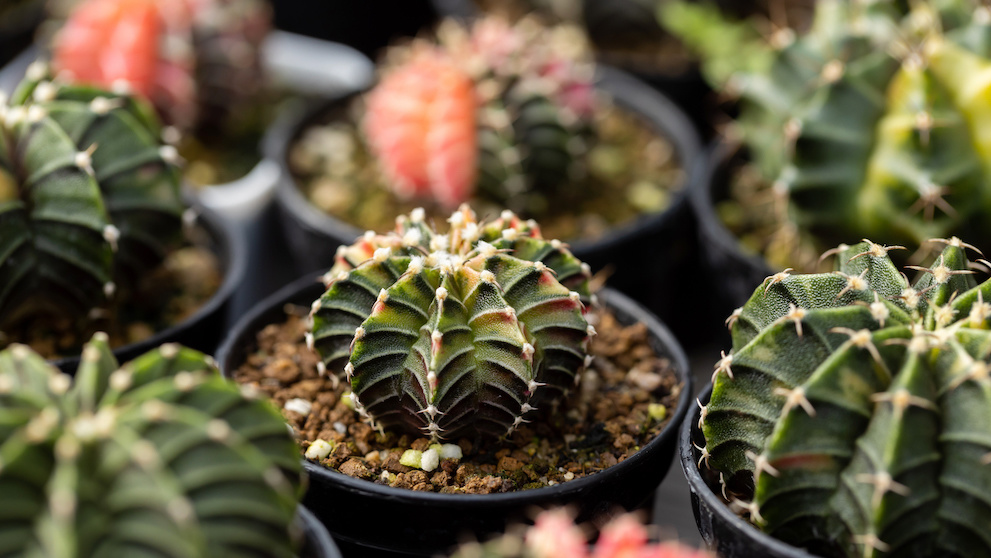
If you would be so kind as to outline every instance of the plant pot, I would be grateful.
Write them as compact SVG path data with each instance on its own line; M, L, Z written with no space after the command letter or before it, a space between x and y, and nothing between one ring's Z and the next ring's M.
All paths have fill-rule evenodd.
M740 155L734 155L732 147L724 141L717 141L707 149L692 177L696 182L689 186L689 200L698 223L698 232L703 275L709 283L705 288L710 297L705 321L713 326L720 325L737 308L744 304L763 280L774 273L761 255L745 252L737 238L727 228L716 212L714 204L729 197L729 185L733 170L742 162ZM721 328L718 334L728 341L729 337L725 328Z
M297 512L294 523L299 529L303 538L303 543L299 553L299 558L342 558L341 554L326 528L304 505L300 504L297 508Z
M614 98L617 105L641 116L655 131L670 141L686 173L685 186L672 197L670 208L660 213L641 216L634 221L613 229L597 240L570 242L572 252L595 270L611 269L610 286L632 297L649 308L667 323L677 324L675 333L683 343L692 344L700 338L698 333L705 323L686 319L682 316L697 315L685 297L672 297L668 294L682 279L685 270L695 269L698 263L694 218L689 207L687 189L694 181L690 177L700 153L697 135L683 113L667 98L635 78L615 68L599 66L597 87ZM283 179L276 193L285 236L299 272L330 269L337 246L351 243L365 231L322 211L309 202L294 179L289 164L289 148L310 122L319 115L345 105L357 91L347 95L340 95L295 116L282 119L272 129L273 140L267 143L268 156L282 165Z
M304 501L328 528L346 553L356 556L429 556L445 552L467 533L483 534L503 531L507 523L524 521L532 509L571 504L579 510L579 520L584 521L620 506L631 509L647 501L668 470L674 449L677 426L687 412L693 391L687 360L680 346L663 324L643 307L617 291L604 289L599 298L612 310L621 323L643 322L647 324L653 349L671 358L683 385L679 402L668 427L630 458L602 472L554 486L510 493L482 495L459 495L417 492L381 485L347 476L304 460L311 485ZM314 275L301 278L259 304L232 329L218 353L221 369L227 376L239 366L254 348L256 332L267 325L284 319L284 306L288 303L307 306L324 292L324 287Z
M701 408L694 404L693 411L681 425L679 439L679 451L682 468L689 485L694 515L703 540L723 558L747 558L758 556L769 558L814 558L808 552L780 541L763 532L732 512L713 485L718 480L705 478L697 465L701 455L696 446L704 447L704 438L698 426ZM700 396L700 401L704 404L708 403L712 390L711 385Z
M196 207L197 221L193 231L203 235L202 244L217 256L223 277L221 285L211 298L184 321L160 331L144 340L116 348L113 352L119 362L124 363L164 343L175 342L211 355L220 343L227 322L227 308L235 292L244 278L247 258L247 248L243 238L234 231L230 224L213 211L203 207ZM76 356L52 360L53 364L66 373L73 374L78 367L81 358Z

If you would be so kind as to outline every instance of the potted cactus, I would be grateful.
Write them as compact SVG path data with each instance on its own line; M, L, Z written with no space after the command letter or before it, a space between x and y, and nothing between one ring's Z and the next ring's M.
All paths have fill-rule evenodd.
M498 18L487 18L467 27L448 19L437 28L436 40L418 39L390 50L381 66L379 84L366 93L336 98L299 119L283 122L283 141L271 145L289 180L276 193L290 245L302 271L325 268L332 263L334 250L364 231L391 227L391 216L423 206L429 219L443 219L460 204L468 201L481 215L494 217L504 208L539 221L547 234L569 242L574 252L597 271L610 265L617 278L613 285L666 316L674 303L646 281L640 252L663 245L667 255L649 260L653 276L665 277L694 254L683 188L697 149L697 138L680 112L668 101L634 79L610 68L594 68L580 33L568 26L543 28L530 18L512 25Z
M577 558L713 558L710 553L689 548L676 542L651 543L649 531L634 514L622 514L612 518L602 527L594 544L589 544L587 535L566 509L558 508L540 512L536 517L532 526L515 526L505 534L483 543L465 543L450 558L555 558L564 556Z
M912 285L887 256L895 247L866 242L836 248L837 272L817 274L777 273L758 286L749 301L729 318L734 348L717 363L711 397L684 426L682 462L699 506L697 514L704 535L728 556L807 556L798 549L824 556L977 556L991 552L986 526L991 517L986 487L991 483L991 427L987 377L991 281L976 282L974 268L987 272L984 259L975 267L964 252L973 247L955 238L930 241L943 248L930 267L908 266L920 275ZM756 536L758 528L778 540L775 547ZM756 527L747 526L729 510L749 519Z
M0 517L0 553L18 555L75 556L129 556L152 552L162 555L191 557L246 555L295 557L295 533L304 528L310 535L303 557L340 558L334 546L316 546L327 542L304 513L301 527L292 524L301 488L301 470L292 440L278 412L265 401L242 394L241 389L218 376L211 358L175 344L165 344L119 367L104 333L97 333L86 345L75 382L24 345L13 345L0 352L0 414L4 426L0 431Z
M308 276L259 305L236 326L218 353L224 373L267 391L282 404L304 447L312 485L306 501L344 546L363 553L379 550L423 556L447 551L461 532L497 532L532 506L574 503L585 521L618 505L630 508L643 502L667 471L672 431L691 390L684 355L658 320L621 294L607 289L599 294L605 306L596 310L588 287L589 271L560 241L543 239L538 226L507 212L489 223L479 223L471 210L464 206L449 218L450 230L440 234L428 224L422 211L398 218L395 232L379 235L368 233L341 250L323 285ZM576 452L598 447L602 454L556 460L549 467L539 464L569 423L588 424L577 400L599 407L605 415L623 415L627 444L619 460L607 448L623 447L609 421L568 435ZM617 352L641 354L645 359L622 370L603 351L595 365L590 342L598 328L609 328L610 312L620 324L645 323L643 344L633 347L615 340ZM626 399L637 402L629 412L613 409L626 381L637 382L645 378L658 382ZM311 326L285 324L286 303L310 309ZM365 517L402 517L401 527L387 534ZM663 365L656 355L673 363L672 384L660 385ZM568 471L565 466L574 459L588 464ZM602 471L576 479L585 468Z
M847 238L879 238L887 242L920 245L926 238L956 236L978 239L987 238L987 178L991 163L982 131L988 128L984 114L983 86L974 81L989 64L989 44L984 38L991 27L988 7L976 1L938 0L903 2L826 0L817 4L812 28L804 34L785 27L763 35L750 26L726 22L714 8L678 2L669 9L668 24L702 53L704 69L714 86L736 98L739 114L728 134L727 146L717 148L693 203L702 223L703 245L715 248L708 258L721 270L743 267L741 274L751 280L783 267L814 271L819 252ZM745 300L750 282L741 287L725 287L744 297L727 302L727 311ZM746 165L726 161L742 140Z
M208 351L216 346L225 303L239 280L243 250L209 211L198 214L180 199L176 149L160 142L157 118L141 100L90 87L65 85L51 79L43 65L34 64L16 92L0 104L0 229L0 343L24 342L43 349L48 357L68 357L58 364L67 370L75 369L82 341L95 331L107 329L122 358L129 358L165 340L181 340Z

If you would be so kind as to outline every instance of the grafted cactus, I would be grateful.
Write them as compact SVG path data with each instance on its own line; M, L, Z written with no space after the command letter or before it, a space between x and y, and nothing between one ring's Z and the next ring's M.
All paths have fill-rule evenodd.
M437 44L420 39L408 46L392 48L379 85L368 94L363 125L370 146L389 181L399 195L431 198L448 208L457 207L477 190L504 207L511 198L517 207L528 207L520 198L543 196L545 205L558 192L566 192L570 177L581 174L581 156L587 147L581 137L588 134L593 107L592 72L587 47L578 30L567 27L544 28L527 18L511 26L500 18L480 18L469 31L453 21L446 21L439 27Z
M788 28L773 29L765 39L751 27L722 20L717 11L683 2L674 2L664 11L666 23L704 54L703 64L715 86L740 97L740 115L736 123L759 176L766 184L763 196L749 202L767 211L757 234L773 264L807 266L823 248L846 238L879 237L917 245L930 237L986 237L989 231L985 216L991 207L991 141L991 113L987 108L988 84L982 77L991 71L991 10L979 0L918 0L906 2L825 0L817 3L812 29L799 36Z
M717 363L711 401L702 408L700 426L706 438L699 464L717 471L732 505L749 513L751 521L778 538L829 556L991 556L991 407L991 280L977 285L962 242L953 237L932 264L911 287L886 255L891 248L868 242L837 248L838 272L795 276L785 271L768 278L730 319L734 349Z
M382 236L370 232L349 247L340 247L335 266L326 274L327 292L314 303L311 343L321 355L323 370L344 375L351 383L356 408L380 427L395 428L442 439L477 433L500 437L512 432L536 406L551 402L574 386L588 360L587 347L594 330L583 317L588 291L589 270L561 242L543 240L535 222L524 222L509 212L487 224L478 224L472 211L465 205L451 216L449 233L441 235L424 222L422 209L397 219L397 231Z
M300 463L296 446L278 411L265 402L244 397L237 387L220 377L208 356L174 345L164 345L119 368L103 334L98 334L86 345L75 383L22 344L0 351L0 523L0 554L14 556L166 556L180 558L218 556L293 557L289 531L300 486Z
M87 87L62 85L48 78L42 66L34 65L13 97L0 103L0 326L39 309L83 320L93 309L100 309L161 261L165 254L181 240L181 218L184 208L180 195L175 149L161 144L158 121L145 105L125 96Z
M142 95L153 103L166 122L184 131L195 129L202 133L216 133L215 127L229 125L232 118L244 118L243 112L263 86L259 46L270 28L270 9L263 0L70 0L62 10L67 20L54 39L53 64L57 71L76 82L108 88L123 87Z

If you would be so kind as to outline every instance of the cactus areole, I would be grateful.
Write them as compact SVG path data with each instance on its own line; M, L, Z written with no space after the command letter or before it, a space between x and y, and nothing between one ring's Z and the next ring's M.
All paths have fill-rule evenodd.
M786 270L768 278L729 320L734 349L717 363L711 400L702 410L699 425L705 436L698 467L716 470L732 507L749 515L751 521L777 538L827 556L991 556L991 332L991 280L978 284L965 252L971 247L956 238L932 241L946 245L929 268L909 266L920 275L912 286L887 257L891 247L868 242L836 248L837 272L793 276Z
M229 556L293 557L289 529L296 507L301 482L299 452L278 411L265 401L245 397L237 387L217 375L211 357L173 344L164 345L120 367L108 347L106 334L98 333L85 347L75 382L22 344L0 351L0 505L0 555L64 557L101 556L156 556L182 558Z
M68 86L50 78L45 67L37 63L29 68L26 79L9 99L0 98L0 326L41 309L81 322L103 312L182 241L182 215L185 207L181 199L176 149L161 142L159 122L148 106L132 98L85 86Z
M533 411L570 391L588 360L587 347L594 330L584 318L590 272L560 241L543 239L535 222L524 222L508 211L490 223L478 223L472 210L464 206L450 217L450 230L442 235L424 222L422 209L398 218L396 231L382 236L369 231L353 245L339 248L335 265L325 277L328 290L312 307L313 331L308 340L320 354L324 372L341 375L350 381L356 409L378 427L395 428L443 440L471 434L505 436L522 424Z

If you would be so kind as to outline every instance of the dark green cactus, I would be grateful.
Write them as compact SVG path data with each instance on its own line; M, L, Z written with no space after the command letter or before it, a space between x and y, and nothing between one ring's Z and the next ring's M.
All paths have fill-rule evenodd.
M718 471L726 489L739 498L730 503L750 513L751 521L778 538L832 556L991 556L991 364L991 280L978 285L963 243L953 237L929 268L917 268L922 274L912 287L888 257L889 248L868 242L837 248L838 272L795 276L785 271L768 278L730 319L733 350L717 364L711 401L703 407L700 425L706 440L699 465Z
M0 555L61 557L166 556L179 558L227 556L292 557L289 527L301 482L299 452L278 411L263 401L245 397L236 386L220 377L208 356L174 345L164 345L119 368L103 334L97 334L85 347L75 383L22 344L0 351L0 501Z
M92 310L102 308L160 262L167 252L181 241L181 218L185 207L181 201L175 149L160 142L158 121L146 106L126 96L87 87L62 85L49 79L43 66L33 65L27 77L10 99L0 102L0 325L44 307L62 316L86 317Z
M766 211L759 240L773 264L808 267L822 249L844 238L883 237L891 241L918 244L928 238L955 235L980 239L991 232L984 217L991 208L991 139L991 115L987 100L991 86L982 76L991 71L991 10L979 0L915 0L906 2L826 0L817 3L813 27L801 36L786 27L765 31L766 38L745 23L735 24L722 19L716 10L676 1L663 11L665 22L704 55L703 65L715 87L739 96L740 112L736 127L765 186L761 208Z
M595 330L583 318L590 271L559 242L543 240L535 222L524 222L508 212L489 224L478 224L472 211L465 206L451 216L451 231L442 235L424 223L422 209L397 219L397 231L386 235L367 234L353 245L339 249L336 264L325 277L329 290L314 304L311 343L321 355L324 371L345 376L351 383L356 408L380 427L401 429L439 439L474 433L501 436L511 433L535 407L565 394L578 380L580 371L587 363L587 345Z

